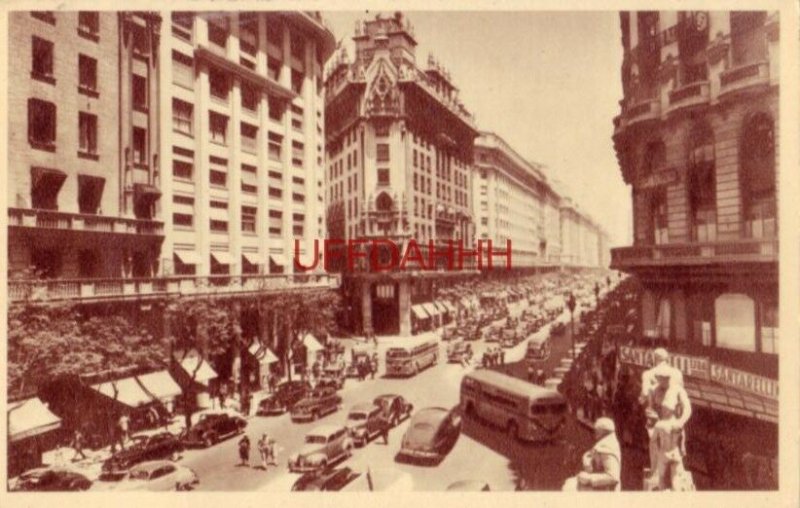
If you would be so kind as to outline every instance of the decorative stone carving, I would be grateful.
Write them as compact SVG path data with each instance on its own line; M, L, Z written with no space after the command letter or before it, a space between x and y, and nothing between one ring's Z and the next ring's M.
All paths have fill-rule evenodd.
M670 81L677 80L678 64L677 60L670 52L659 68L658 72L659 76L659 80L662 85L667 85Z
M709 45L706 50L706 54L709 65L715 65L728 56L730 46L729 39L720 32L718 32L714 40Z

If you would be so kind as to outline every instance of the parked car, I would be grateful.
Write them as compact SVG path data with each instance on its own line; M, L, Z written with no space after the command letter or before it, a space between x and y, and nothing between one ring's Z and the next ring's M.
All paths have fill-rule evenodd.
M370 351L364 350L353 350L352 354L351 363L347 367L345 373L345 377L355 378L359 378L359 365L364 364L364 363L369 364L371 357Z
M484 481L476 480L463 480L461 481L455 482L449 485L446 490L449 491L475 492L482 491L492 491L488 483Z
M353 444L346 427L333 425L323 425L315 429L306 435L305 444L298 453L293 454L288 461L289 472L304 472L324 470L330 465L340 460L346 459L352 455Z
M437 461L442 460L453 447L459 436L461 427L461 420L457 406L449 410L441 407L431 407L422 409L412 416L409 426L401 441L401 448L396 459L421 459Z
M472 356L472 348L471 344L464 342L458 342L454 344L448 350L448 362L453 363L461 363L466 356L468 358Z
M328 387L322 388L315 388L293 406L291 410L291 417L292 421L311 421L319 419L322 416L336 412L341 405L342 399L335 390Z
M291 410L292 407L310 391L310 385L304 381L294 380L296 381L287 381L276 386L275 391L267 396L259 402L256 414L260 416L279 415Z
M13 491L82 491L87 490L91 487L93 482L82 474L75 471L63 468L49 466L47 467L41 467L29 470L21 474L10 488Z
M305 473L296 481L292 487L292 491L338 491L360 475L348 467L341 467L337 468L329 468L323 471Z
M317 387L331 387L338 390L343 388L345 381L345 369L335 365L328 365L323 370L317 383Z
M355 446L360 447L366 445L373 438L380 434L384 424L383 415L380 407L372 403L360 403L352 407L349 411L345 425L346 426Z
M388 413L387 418L391 423L393 427L410 417L413 410L413 404L407 401L403 396L395 394L384 394L377 397L373 400L374 404L382 408L384 412Z
M566 324L562 322L556 322L551 325L550 330L550 334L551 336L563 334L566 330Z
M190 468L167 461L148 461L134 466L116 486L115 490L139 490L156 491L191 490L199 481L197 474Z
M133 444L123 450L119 451L103 462L100 480L119 480L133 466L141 462L159 459L166 459L177 460L179 454L183 451L184 447L179 437L167 432L161 432L150 435L132 435Z
M247 420L239 416L235 416L224 412L218 413L206 413L198 422L185 432L181 440L185 447L209 447L220 441L236 435L242 433L247 425Z
M517 345L519 341L518 333L515 328L507 328L503 329L500 341L500 345L504 348L509 348L513 347Z

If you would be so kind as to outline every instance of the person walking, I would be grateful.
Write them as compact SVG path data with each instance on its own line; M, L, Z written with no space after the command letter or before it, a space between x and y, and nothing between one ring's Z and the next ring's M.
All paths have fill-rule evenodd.
M260 439L257 444L261 461L261 465L264 470L267 470L269 463L268 464L269 454L269 442L268 437L265 432Z
M266 443L267 445L267 464L277 466L278 464L276 458L276 442L273 438L268 438Z
M238 442L238 446L240 462L240 466L250 467L250 452L251 444L248 436L244 435Z
M370 363L370 369L371 379L375 380L375 376L378 370L378 357L377 352L373 352Z
M386 412L382 412L380 416L380 434L382 438L385 445L389 445L389 431L391 427L391 422Z
M130 418L127 413L123 413L120 417L118 421L118 427L120 432L120 436L121 444L123 450L125 449L124 444L130 437L130 433L129 429L130 425Z
M76 462L79 456L83 459L88 459L83 450L84 444L84 437L80 430L76 429L74 433L72 442L71 446L72 446L75 452L72 458L72 462Z

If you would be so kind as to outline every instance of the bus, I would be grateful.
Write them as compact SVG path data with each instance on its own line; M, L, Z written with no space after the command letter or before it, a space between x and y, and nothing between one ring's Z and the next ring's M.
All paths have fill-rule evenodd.
M460 393L461 408L468 417L485 422L505 430L511 439L525 441L547 441L556 439L561 435L568 411L566 400L560 393L532 384L520 379L492 370L479 370L466 374L462 379Z
M439 342L434 338L424 338L416 337L409 340L401 346L397 346L389 348L386 353L386 377L401 376L412 376L424 369L432 366L437 363L439 354Z
M550 355L550 341L548 336L540 335L539 336L533 335L528 338L525 359L528 363L532 362L546 360Z

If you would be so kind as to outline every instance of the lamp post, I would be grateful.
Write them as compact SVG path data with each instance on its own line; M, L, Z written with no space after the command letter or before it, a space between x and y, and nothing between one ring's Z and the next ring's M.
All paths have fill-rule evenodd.
M596 298L596 305L599 306L599 296L600 288L597 282L596 282L594 287L594 291Z
M567 297L566 303L568 308L570 311L571 338L572 344L572 352L573 362L576 358L575 342L574 319L574 312L576 305L576 301L573 293L571 291Z

